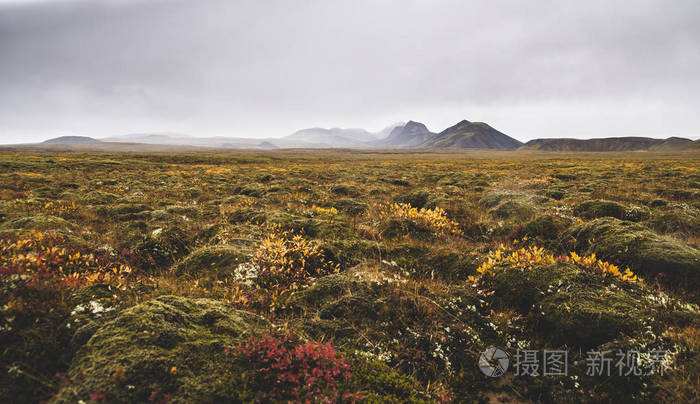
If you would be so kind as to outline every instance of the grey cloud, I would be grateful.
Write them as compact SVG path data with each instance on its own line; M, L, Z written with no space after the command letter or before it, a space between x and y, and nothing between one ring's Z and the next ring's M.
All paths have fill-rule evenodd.
M145 131L181 131L197 135L282 136L300 128L317 125L380 128L396 120L420 120L436 131L462 119L485 120L521 139L550 136L671 135L698 135L700 125L694 114L700 106L700 3L696 1L472 1L353 1L97 0L0 2L0 143L34 140L65 133L99 136Z

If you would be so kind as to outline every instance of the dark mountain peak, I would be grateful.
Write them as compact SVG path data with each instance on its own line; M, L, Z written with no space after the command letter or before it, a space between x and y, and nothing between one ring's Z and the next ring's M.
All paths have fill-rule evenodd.
M471 122L467 120L463 120L458 123L442 131L438 135L419 146L429 148L462 148L485 149L512 150L516 149L523 144L519 141L506 135L487 124L482 122Z
M473 123L465 119L452 126L449 127L441 132L441 133L452 132L450 131L460 130L463 128L473 125Z

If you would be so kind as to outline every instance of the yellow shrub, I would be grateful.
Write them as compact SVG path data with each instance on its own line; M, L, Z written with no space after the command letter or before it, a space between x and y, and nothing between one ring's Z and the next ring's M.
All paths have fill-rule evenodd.
M423 208L419 209L413 207L409 204L398 203L394 203L385 207L381 212L382 218L392 218L402 220L410 220L420 227L425 228L440 234L451 235L456 235L461 233L458 227L458 223L448 218L445 211L438 207L431 209L427 209Z
M568 255L556 257L540 247L534 246L518 249L513 251L501 243L497 249L489 252L487 259L477 270L480 275L493 271L499 266L506 266L510 268L517 268L521 270L532 269L537 265L549 265L559 262L572 263L583 269L590 271L595 272L604 277L612 277L624 281L635 282L639 279L628 267L622 272L619 267L608 262L597 259L595 254L583 257L573 252ZM476 280L473 277L469 280Z
M337 215L339 212L335 207L325 208L314 205L309 209L312 211L319 214L330 215Z

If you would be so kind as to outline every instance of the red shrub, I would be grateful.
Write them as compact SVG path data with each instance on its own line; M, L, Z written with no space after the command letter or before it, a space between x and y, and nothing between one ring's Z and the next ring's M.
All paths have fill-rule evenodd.
M296 343L289 337L281 338L265 335L257 337L250 337L249 341L238 346L233 353L234 357L244 362L254 375L249 387L259 392L256 398L262 400L310 400L337 401L339 394L335 383L348 379L351 375L350 368L343 355L336 351L331 345L313 342Z

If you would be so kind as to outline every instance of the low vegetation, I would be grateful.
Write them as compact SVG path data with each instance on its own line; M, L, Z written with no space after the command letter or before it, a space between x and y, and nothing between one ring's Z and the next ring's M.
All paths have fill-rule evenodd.
M103 402L496 402L696 402L699 396L700 204L700 161L695 156L647 155L634 157L553 155L548 156L337 152L331 151L222 154L0 154L0 402L98 403ZM514 354L519 350L568 350L567 376L514 376L512 368L501 378L486 377L479 369L480 354L493 345ZM644 356L637 363L647 371L638 375L587 375L588 352L664 351L663 374Z

